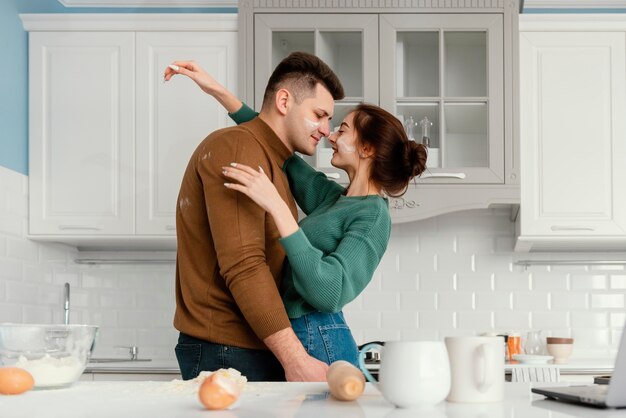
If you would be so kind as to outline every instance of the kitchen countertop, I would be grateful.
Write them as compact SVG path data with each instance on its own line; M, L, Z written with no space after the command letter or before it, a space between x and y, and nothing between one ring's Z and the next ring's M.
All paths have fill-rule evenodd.
M505 400L499 403L465 404L443 402L428 410L395 408L368 382L364 395L355 402L339 402L328 395L326 383L248 383L238 403L233 409L225 411L206 411L197 400L196 388L179 381L167 382L79 382L70 388L51 390L37 390L14 396L0 396L0 409L3 417L28 418L40 416L52 418L93 417L157 417L276 418L400 418L426 417L431 418L473 418L503 418L522 417L526 418L573 417L626 417L626 410L601 410L546 400L541 396L530 393L530 383L505 383Z

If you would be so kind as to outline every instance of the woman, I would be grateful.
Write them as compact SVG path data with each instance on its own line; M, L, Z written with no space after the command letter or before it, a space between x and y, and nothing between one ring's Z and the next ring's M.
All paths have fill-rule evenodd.
M346 189L318 172L296 155L286 161L283 168L287 175L294 198L307 217L298 223L263 171L234 162L222 169L226 180L225 187L244 193L271 215L281 236L280 241L288 256L281 287L281 294L294 331L310 355L329 364L337 360L346 360L357 365L359 352L341 311L344 306L358 296L369 282L386 249L390 237L391 222L386 195L399 196L405 192L410 180L425 170L426 150L424 146L408 140L401 123L390 113L376 106L361 104L347 115L337 131L328 138L334 151L331 164L346 171L351 182ZM165 72L166 82L176 73L190 77L206 92L214 97L230 112L230 116L239 124L255 118L256 113L240 101L193 62L180 61L173 64ZM309 125L315 122L305 120Z

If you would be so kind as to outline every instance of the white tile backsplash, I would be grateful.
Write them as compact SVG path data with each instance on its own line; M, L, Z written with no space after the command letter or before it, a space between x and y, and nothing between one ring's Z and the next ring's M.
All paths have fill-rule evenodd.
M600 357L614 354L626 319L625 305L626 273L623 266L607 268L592 266L533 266L526 269L513 264L521 255L513 252L514 228L505 209L460 212L413 223L394 225L388 248L370 284L362 294L346 307L345 314L358 343L375 340L406 339L440 339L448 335L468 335L486 331L497 332L517 331L523 334L531 328L544 330L547 335L573 336L577 340L573 357ZM173 265L106 265L94 266L74 264L76 250L66 245L31 241L25 238L27 211L27 177L0 166L0 322L63 322L63 284L68 281L72 285L71 322L98 324L100 329L95 356L124 356L128 352L115 346L139 345L141 356L159 359L173 359L177 333L173 326L175 270Z

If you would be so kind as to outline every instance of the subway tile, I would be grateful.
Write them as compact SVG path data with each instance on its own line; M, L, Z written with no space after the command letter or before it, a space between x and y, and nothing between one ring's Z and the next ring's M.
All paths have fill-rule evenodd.
M592 265L594 266L589 266L589 270L594 271L612 272L613 271L623 271L625 270L625 266L621 265Z
M19 237L21 240L24 234L24 221L22 216L7 213L3 213L0 217L0 234L7 234L7 240L15 240L14 236L15 237Z
M495 312L494 325L495 329L508 332L515 331L520 332L530 328L530 314L526 311L501 311Z
M173 310L175 306L175 300L173 294L158 293L150 293L143 292L135 294L136 307L140 309L156 309L160 308L169 309Z
M421 274L419 278L419 291L454 291L454 283L455 281L453 273L436 273L434 274Z
M103 282L102 278L89 272L85 272L80 275L80 281L81 287L91 289L95 289L103 287Z
M385 329L417 329L417 313L415 312L410 313L402 311L381 311L382 324L382 328Z
M457 254L490 254L494 253L494 248L495 244L493 236L479 236L472 235L468 236L457 236Z
M438 253L435 258L435 271L439 273L470 273L474 271L474 256L465 254L445 253Z
M496 236L495 239L495 254L502 253L512 253L514 250L515 242L515 238L508 236Z
M623 330L624 329L615 329L610 331L611 339L611 345L616 348L618 348L620 344L622 336Z
M24 323L37 324L50 324L54 322L59 323L59 322L53 320L52 314L53 310L49 307L33 306L24 306L22 309L22 320Z
M606 289L607 285L607 279L605 275L595 274L573 274L570 276L571 290L593 290Z
M380 279L382 291L416 291L418 287L418 273L413 271L405 272L399 272L381 273L381 277Z
M6 302L6 291L5 289L6 285L4 280L0 280L0 304L3 304L1 303ZM1 319L0 321L1 323Z
M64 300L63 289L57 286L47 285L38 285L38 291L36 299L37 304L41 304L51 306L64 307ZM72 303L73 301L73 291L72 293Z
M605 309L618 308L623 309L625 306L624 294L591 294L591 307L595 309Z
M101 327L118 327L117 311L113 310L97 310L93 308L90 308L87 313L85 317L85 322L89 324L97 325Z
M608 315L606 312L572 311L570 314L572 328L604 328L608 327L609 323Z
M572 335L575 341L575 348L580 347L594 348L605 347L610 344L610 337L609 330L605 329L585 328L580 328L572 330Z
M457 324L457 329L462 330L473 330L479 333L481 332L490 331L493 329L493 316L492 312L486 311L459 311L456 316Z
M610 326L613 327L624 327L624 326L626 322L626 313L622 312L611 312L610 314L609 312L610 320Z
M498 291L510 290L513 291L525 291L530 290L530 279L528 273L501 273L495 272L495 289Z
M0 322L15 323L23 323L22 311L22 307L18 304L0 303L0 318L1 318Z
M472 310L474 307L474 296L472 292L439 292L437 295L437 308L440 310Z
M170 325L173 317L173 312L167 312L156 310L143 310L133 309L135 310L120 309L118 312L118 321L121 326L132 328L141 328Z
M461 273L456 275L456 290L461 291L489 291L493 290L493 274L485 273Z
M381 313L378 311L365 311L361 312L345 311L344 314L347 323L351 329L377 329L381 327Z
M620 275L611 275L610 278L610 288L613 289L626 289L626 275Z
M476 310L485 310L506 311L512 309L512 294L509 292L505 292L498 291L494 292L475 292L475 306Z
M122 353L116 351L119 349L113 349L113 346L120 345L127 345L131 346L136 344L136 335L135 330L117 327L101 327L99 330L96 343L96 347L100 349L107 347L115 354L119 355Z
M0 234L0 259L5 258L6 256L6 249L7 243L6 245L7 240L5 237Z
M532 272L531 275L531 280L532 290L556 291L569 289L569 282L567 274L555 273Z
M428 312L420 311L418 317L419 329L455 328L455 323L454 312L450 311L432 311Z
M375 330L371 330L363 330L359 339L357 339L359 345L372 341L391 341L400 340L401 331L397 330L385 330L379 329Z
M556 312L552 311L548 312L535 312L535 311L531 313L531 328L537 330L542 329L565 328L569 327L569 312Z
M71 247L61 244L57 244L41 243L39 246L39 259L43 262L62 262L64 263L68 261L68 256L71 256L75 251ZM72 261L75 257L75 256L71 257Z
M22 273L23 271L22 266L22 262L16 260L4 259L0 259L0 279L4 279L20 281L22 280Z
M437 341L441 340L438 334L438 330L434 329L404 329L400 331L401 336L400 338L404 341Z
M36 242L24 239L11 238L7 238L7 244L6 253L7 257L20 260L31 261L38 261L39 251L38 245Z
M23 265L23 278L25 282L37 283L43 285L52 284L52 271L44 265L32 263L27 263Z
M135 307L135 295L132 293L120 291L113 291L108 290L100 292L99 301L99 305L100 307L109 309L114 308L131 308Z
M437 293L430 291L421 291L417 292L403 292L400 296L400 308L404 311L416 310L429 311L433 311L436 309L436 305Z
M455 251L456 243L456 239L454 235L447 235L443 234L433 235L424 235L419 236L419 254L430 254L434 255L443 254L453 254Z
M136 343L139 348L139 357L146 356L147 352L143 353L146 349L152 346L169 346L173 350L177 342L179 332L172 327L167 328L138 329L136 333Z
M498 274L515 274L514 271L512 256L508 254L478 254L475 256L474 265L475 271L480 272L495 272L497 277Z
M6 281L6 300L9 302L14 303L37 304L38 286L31 284L21 282L11 281Z
M69 283L71 288L79 286L79 276L78 272L64 268L56 268L53 273L52 282L60 286L64 286L65 283Z
M555 310L583 309L587 309L589 306L589 298L587 293L583 292L553 292L551 295L551 308Z
M549 294L546 292L536 292L524 291L518 291L513 293L513 310L519 309L532 311L535 310L545 310L549 309Z

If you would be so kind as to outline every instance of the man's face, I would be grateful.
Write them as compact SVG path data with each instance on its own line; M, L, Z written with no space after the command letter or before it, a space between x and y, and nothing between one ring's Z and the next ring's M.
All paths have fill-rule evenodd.
M317 145L322 138L330 134L330 120L333 114L334 101L329 91L319 83L315 86L315 92L314 96L304 99L300 105L293 102L285 118L287 139L293 150L306 155L313 155Z

